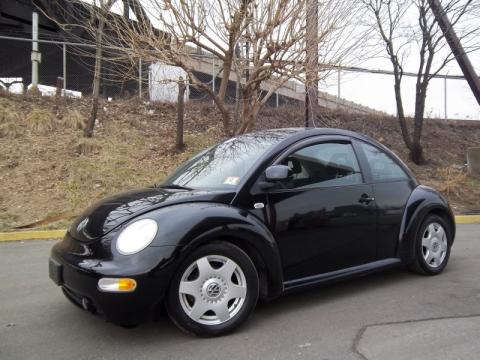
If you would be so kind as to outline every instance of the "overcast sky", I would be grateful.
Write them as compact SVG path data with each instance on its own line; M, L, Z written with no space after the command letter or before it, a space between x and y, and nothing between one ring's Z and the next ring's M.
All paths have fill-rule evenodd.
M396 114L396 109L393 85L393 76L388 75L342 72L340 76L340 91L341 97L391 114ZM447 84L447 117L455 119L480 119L480 108L466 80L456 80L448 79ZM426 116L444 118L444 87L445 83L444 79L433 79L430 84L427 98L426 111ZM404 77L402 90L405 112L409 115L413 115L415 98L415 85L416 79L411 77ZM333 95L337 95L337 74L333 73L326 81L321 83L320 89ZM442 74L463 75L456 63L452 63ZM480 73L479 56L475 54L470 57L478 73ZM388 63L381 67L370 64L364 64L366 68L392 70Z
M396 109L393 85L393 76L387 75L343 72L340 77L341 81L340 85L341 97L380 110L396 115ZM447 94L447 118L464 119L473 119L480 120L480 108L466 80L460 80L448 79L446 84ZM430 84L427 99L425 116L444 118L445 114L445 79L433 79ZM415 99L415 88L416 78L405 76L403 80L402 93L406 115L413 115ZM409 42L410 46L405 49L407 55L404 65L405 71L416 73L419 61L419 46L414 42ZM359 66L370 69L380 69L392 71L392 65L387 58L376 57L362 62ZM454 27L458 35L462 36L464 29L480 28L480 19L478 15L466 17ZM404 17L403 26L413 25L418 28L418 10L412 5ZM320 85L322 89L333 95L337 95L337 76L336 74ZM439 74L463 75L454 58ZM480 51L476 50L468 55L478 74L480 74ZM479 41L480 35L477 30L477 36L473 35L462 40L465 49L469 49L473 44L480 45ZM437 64L444 59L446 55L451 53L447 43L437 57ZM378 46L380 50L383 46L383 42L373 36L372 39ZM401 40L396 40L397 47ZM474 0L478 7L478 0ZM381 54L385 55L385 50Z

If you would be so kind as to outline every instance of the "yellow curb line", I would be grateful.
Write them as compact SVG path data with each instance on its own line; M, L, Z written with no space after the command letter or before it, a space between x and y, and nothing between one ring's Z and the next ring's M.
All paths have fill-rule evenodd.
M27 231L5 232L0 232L0 242L5 241L11 241L30 240L43 239L62 238L65 234L67 230L41 230L37 231Z
M480 223L480 215L457 215L456 217L455 215L455 220L456 224L467 224Z
M34 240L41 239L55 239L62 238L65 234L66 230L40 230L36 231L28 231L6 232L0 232L0 242L9 241ZM456 215L455 220L456 224L467 224L480 223L480 215Z

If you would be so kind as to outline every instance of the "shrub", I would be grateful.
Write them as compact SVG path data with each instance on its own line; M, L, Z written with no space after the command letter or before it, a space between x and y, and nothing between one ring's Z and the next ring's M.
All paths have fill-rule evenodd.
M453 194L459 196L459 192L462 188L467 176L466 172L462 169L458 169L451 167L446 167L438 169L438 174L442 181L438 188L442 192L447 196L449 196Z
M101 148L101 146L96 139L90 138L81 138L78 142L75 148L75 152L79 155L85 155L85 156L98 153Z
M81 112L77 110L68 110L66 114L63 117L62 121L63 125L69 128L75 129L82 130L84 129L87 123L87 120L85 116L83 116Z
M12 123L16 123L20 120L20 116L18 114L14 109L10 102L2 99L0 103L0 124Z
M9 122L1 124L0 125L0 137L4 137L15 138L19 137L23 132L22 128L18 123L14 122Z
M31 130L35 132L41 133L45 133L50 131L54 129L55 125L55 115L51 111L44 109L34 109L26 116L26 121L27 127Z

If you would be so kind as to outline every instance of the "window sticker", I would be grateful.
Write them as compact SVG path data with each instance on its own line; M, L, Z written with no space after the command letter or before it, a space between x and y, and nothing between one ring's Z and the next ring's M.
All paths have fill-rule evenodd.
M240 181L240 177L236 176L229 176L228 178L227 176L223 182L223 184L230 185L238 185L239 181Z

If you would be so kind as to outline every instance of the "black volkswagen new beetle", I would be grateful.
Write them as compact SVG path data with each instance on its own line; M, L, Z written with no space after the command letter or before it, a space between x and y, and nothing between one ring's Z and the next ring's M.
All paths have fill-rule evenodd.
M388 149L371 139L353 132L334 129L277 129L244 135L225 141L202 152L183 165L161 185L123 193L101 201L85 211L71 226L64 239L53 247L49 264L50 276L72 302L91 312L101 314L109 321L125 326L133 326L151 317L163 306L176 324L185 331L199 335L220 335L233 330L253 312L258 299L271 299L299 289L403 265L416 272L428 275L440 274L447 264L455 233L454 218L446 200L435 190L418 184L407 167Z

